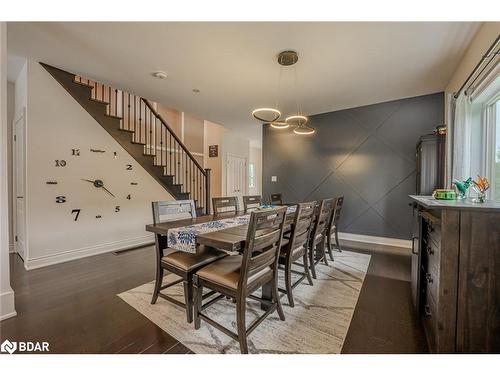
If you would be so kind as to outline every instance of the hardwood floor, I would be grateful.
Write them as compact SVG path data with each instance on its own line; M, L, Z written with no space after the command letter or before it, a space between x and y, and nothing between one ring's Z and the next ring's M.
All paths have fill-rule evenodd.
M151 247L115 254L109 253L25 272L21 259L16 254L11 254L11 283L15 292L17 316L0 322L0 340L49 341L51 353L165 353L178 354L192 352L115 295L152 280L154 276L154 251ZM418 353L427 352L423 331L411 308L409 276L410 269L409 257L374 253L370 265L344 346L343 353Z

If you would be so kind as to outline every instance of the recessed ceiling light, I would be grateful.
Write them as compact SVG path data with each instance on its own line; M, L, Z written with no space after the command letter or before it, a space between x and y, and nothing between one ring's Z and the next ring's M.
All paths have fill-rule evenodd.
M200 90L195 88L194 88L191 90L195 93L200 93Z
M166 79L168 74L163 71L155 71L157 72L153 72L152 75L153 77L161 79Z

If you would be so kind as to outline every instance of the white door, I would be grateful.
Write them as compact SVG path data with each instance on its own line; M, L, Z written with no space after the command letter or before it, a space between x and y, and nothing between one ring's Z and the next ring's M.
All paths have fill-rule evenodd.
M247 162L246 158L240 156L232 155L228 154L227 161L227 167L226 171L227 181L227 196L235 196L239 197L240 207L242 201L241 196L246 195L247 187Z
M24 261L26 252L25 231L25 111L23 111L21 115L14 123L14 153L15 205L15 249Z

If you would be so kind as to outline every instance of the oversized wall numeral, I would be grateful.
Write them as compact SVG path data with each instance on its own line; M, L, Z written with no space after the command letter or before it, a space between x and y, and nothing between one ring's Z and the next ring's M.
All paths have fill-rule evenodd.
M120 206L116 206L115 208L115 212L120 212Z
M75 221L77 221L78 220L81 209L74 209L70 212L73 214L76 213L74 220Z
M56 203L65 203L66 201L66 196L57 196L56 199Z
M64 160L55 160L55 166L58 167L65 167L66 165L66 161Z
M128 164L126 166L126 170L132 170L133 169L132 165Z
M131 200L131 196L129 193L126 198L126 199Z
M75 156L80 156L80 149L72 149L72 155Z

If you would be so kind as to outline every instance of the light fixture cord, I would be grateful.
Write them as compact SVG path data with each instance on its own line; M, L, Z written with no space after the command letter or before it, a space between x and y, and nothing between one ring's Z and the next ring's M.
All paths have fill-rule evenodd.
M276 106L275 108L279 110L280 110L279 104L279 96L281 88L282 75L282 71L283 67L284 66L280 65L278 81L276 96L276 100L275 102Z

